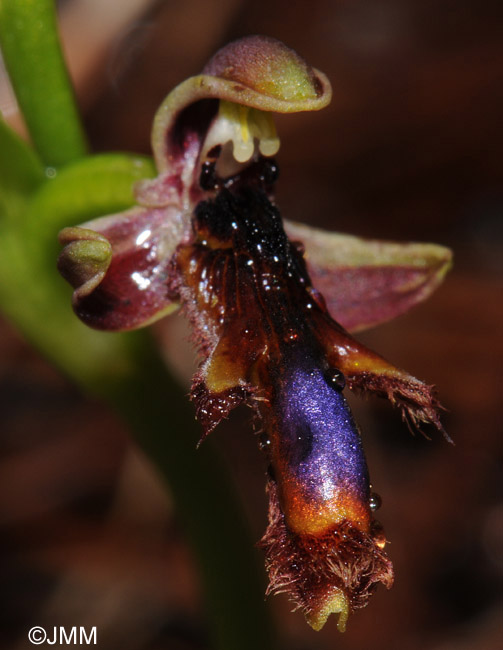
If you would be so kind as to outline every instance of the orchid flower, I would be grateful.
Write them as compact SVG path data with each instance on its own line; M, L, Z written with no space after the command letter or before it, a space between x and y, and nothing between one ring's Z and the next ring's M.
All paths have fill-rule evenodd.
M281 146L271 114L321 110L331 101L330 81L283 44L271 38L251 36L225 46L209 61L202 73L183 82L171 92L156 113L151 140L159 177L135 186L136 208L61 231L60 271L74 287L73 306L78 316L91 327L107 330L127 330L145 326L169 314L180 305L190 321L202 359L190 393L205 437L241 402L251 406L262 423L260 442L268 461L269 524L262 541L272 593L286 592L317 631L332 613L338 614L338 628L343 631L350 611L365 606L377 583L392 586L393 568L385 552L386 536L373 514L376 507L359 431L344 395L344 388L388 398L412 427L429 422L442 431L434 389L365 347L348 333L389 320L428 296L441 282L452 261L450 250L434 244L396 244L326 232L283 220L272 196L279 169L274 157Z

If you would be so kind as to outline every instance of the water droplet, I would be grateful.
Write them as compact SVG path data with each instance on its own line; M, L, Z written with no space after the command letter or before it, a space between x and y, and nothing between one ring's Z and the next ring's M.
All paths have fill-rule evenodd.
M382 500L380 496L380 495L375 492L371 492L369 502L370 509L375 512L376 511L380 508L382 504Z
M292 342L298 339L298 333L293 329L288 329L283 338L285 342Z
M344 374L339 370L335 368L330 368L325 374L325 378L329 386L333 388L338 391L342 391L346 385Z
M274 160L264 160L263 170L260 176L263 181L268 185L270 185L276 182L278 178L279 174L279 170L278 166Z
M260 451L264 451L270 448L270 446L271 442L269 437L265 434L260 434L258 443Z

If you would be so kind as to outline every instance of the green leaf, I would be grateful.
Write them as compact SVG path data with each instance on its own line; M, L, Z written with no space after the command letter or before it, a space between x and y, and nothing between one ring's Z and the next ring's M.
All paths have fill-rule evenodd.
M0 0L0 43L5 63L19 104L35 147L45 165L57 167L83 156L87 148L66 66L62 54L58 34L53 0Z

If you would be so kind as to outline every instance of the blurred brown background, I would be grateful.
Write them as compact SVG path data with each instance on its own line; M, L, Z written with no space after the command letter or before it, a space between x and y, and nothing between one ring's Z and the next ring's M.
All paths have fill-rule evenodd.
M297 650L359 649L434 650L494 650L503 646L500 592L503 564L503 506L501 498L502 226L503 5L501 1L453 0L312 0L308 1L170 0L72 0L61 4L63 36L93 149L149 152L149 130L157 106L172 87L201 68L216 49L239 36L260 32L281 39L330 77L334 90L333 105L320 113L284 117L277 121L282 142L277 203L287 218L369 237L434 241L453 247L456 265L436 295L411 313L361 336L370 346L415 375L436 384L446 410L444 422L456 445L411 436L387 403L353 401L362 430L374 486L384 500L379 516L386 528L397 577L392 591L379 590L367 609L355 614L342 637L331 620L320 634L313 633L282 596L270 601L279 630L278 648ZM198 576L168 493L149 464L133 446L123 425L102 405L87 399L40 358L7 323L0 323L0 526L1 530L0 647L18 650L31 647L25 636L32 625L97 625L101 650L201 650L208 647ZM248 412L243 409L212 435L233 474L256 540L262 535L266 518L263 463L251 431ZM167 352L182 381L188 382L192 362L181 317L174 316L164 336L178 354ZM14 105L4 98L12 123L19 124Z

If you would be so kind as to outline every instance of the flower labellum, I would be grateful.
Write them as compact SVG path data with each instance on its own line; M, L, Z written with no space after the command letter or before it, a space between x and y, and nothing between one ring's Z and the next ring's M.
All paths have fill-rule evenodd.
M452 260L450 250L431 244L393 244L320 231L282 220L272 195L279 169L274 158L280 146L271 113L319 110L328 104L332 95L328 79L279 41L255 35L231 43L214 55L201 74L184 81L165 99L154 120L152 143L159 176L135 187L136 208L62 231L59 269L74 287L73 305L80 318L94 328L123 331L149 324L181 305L189 319L203 359L192 385L192 398L206 437L237 404L249 404L262 422L261 444L268 461L269 525L261 542L270 579L269 593L286 592L316 631L322 628L330 614L336 614L341 632L351 611L364 606L378 583L391 587L394 573L385 552L386 537L373 515L378 497L370 491L369 474L359 432L344 395L345 387L389 398L412 426L431 422L442 432L434 390L365 347L348 333L392 318L426 297L439 285Z

